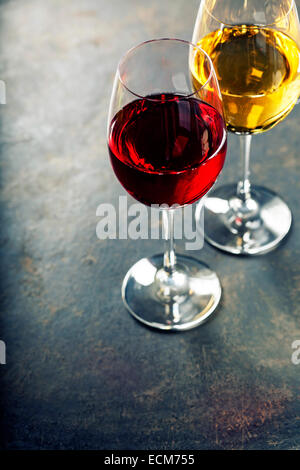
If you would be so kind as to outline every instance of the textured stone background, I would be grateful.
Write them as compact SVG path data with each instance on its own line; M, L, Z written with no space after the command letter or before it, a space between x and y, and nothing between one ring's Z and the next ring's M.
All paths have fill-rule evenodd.
M196 255L219 273L224 289L222 303L213 319L200 328L181 334L162 334L149 330L133 320L123 307L120 295L121 282L128 268L141 257L159 251L162 243L147 241L98 241L95 234L97 206L103 202L114 202L123 192L109 165L105 138L107 113L113 78L119 57L132 45L151 37L172 36L190 39L198 6L198 0L48 0L0 1L0 77L7 85L7 104L0 106L1 193L0 198L1 301L0 338L7 344L7 365L0 365L1 448L23 449L299 449L300 387L300 367L291 363L291 341L300 338L300 285L299 128L300 106L296 107L283 123L268 133L254 138L252 157L253 179L272 188L284 196L294 213L293 231L280 249L263 257L249 259L226 256L207 245ZM219 183L236 180L240 167L237 138L231 137L227 162Z

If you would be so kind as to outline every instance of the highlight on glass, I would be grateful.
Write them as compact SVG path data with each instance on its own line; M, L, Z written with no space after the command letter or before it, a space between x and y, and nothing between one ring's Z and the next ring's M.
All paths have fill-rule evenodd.
M174 207L191 204L203 197L214 184L224 164L227 145L226 127L224 122L222 98L212 63L207 54L198 47L186 41L166 38L144 42L127 52L118 65L112 93L108 121L108 148L112 168L119 181L129 194L145 205L166 205L163 214L166 249L164 253L139 260L126 274L122 287L122 296L126 307L135 318L152 327L167 330L185 330L199 325L211 315L220 301L221 289L218 277L209 267L192 257L175 253L173 236L174 228ZM191 71L197 60L200 76L197 83Z
M250 148L252 135L266 131L272 128L286 117L297 101L300 91L300 30L296 6L293 0L221 0L201 0L192 40L208 53L214 65L223 98L226 124L229 131L240 136L241 154L244 164L243 176L239 182L218 188L207 197L205 204L205 237L211 244L225 251L235 254L257 255L265 253L277 247L290 230L292 219L291 211L285 202L274 191L250 184Z

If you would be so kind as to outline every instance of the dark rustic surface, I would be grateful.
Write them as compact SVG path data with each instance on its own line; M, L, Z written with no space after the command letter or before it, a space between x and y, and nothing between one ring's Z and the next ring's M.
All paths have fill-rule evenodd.
M279 250L262 257L249 259L227 256L206 245L202 251L194 254L218 271L224 290L221 306L213 319L200 328L181 334L163 334L147 329L132 319L122 305L120 294L121 281L128 268L141 257L159 251L161 243L148 241L98 241L95 234L97 206L103 202L116 202L119 195L124 194L109 165L105 140L106 118L113 77L119 57L134 44L151 37L172 36L190 39L199 0L71 0L0 1L0 76L7 86L7 105L1 105L1 202L1 302L0 337L7 345L7 365L0 365L1 447L12 449L300 449L300 367L291 363L291 343L300 337L300 280L299 129L300 107L296 108L276 129L254 139L252 165L254 181L279 191L288 202L294 214L293 231ZM237 138L232 137L221 183L236 180L240 168Z

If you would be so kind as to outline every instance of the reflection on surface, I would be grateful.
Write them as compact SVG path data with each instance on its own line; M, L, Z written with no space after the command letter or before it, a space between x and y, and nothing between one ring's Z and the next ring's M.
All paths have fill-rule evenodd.
M156 268L153 265L148 259L144 258L145 259L140 260L136 265L135 277L138 283L146 287L152 284L154 280L156 272Z
M229 209L229 205L228 201L225 200L220 198L214 197L210 197L206 199L205 203L205 207L212 212L218 214L223 214L227 213Z

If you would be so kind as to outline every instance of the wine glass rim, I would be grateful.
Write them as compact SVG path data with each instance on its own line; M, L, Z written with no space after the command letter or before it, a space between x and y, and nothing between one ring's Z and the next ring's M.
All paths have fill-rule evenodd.
M261 23L257 22L250 26L265 27L270 27L277 24L286 18L287 18L295 4L295 0L291 0L290 5L288 12L277 20L271 23ZM202 0L204 1L204 5L207 12L213 19L224 26L231 26L229 27L239 26L243 24L241 22L240 24L234 23L228 23L224 22L212 14L208 7L207 6L207 0Z
M149 101L156 102L161 102L161 99L151 97L142 95L130 89L124 82L121 76L120 69L127 57L127 56L140 47L146 44L155 42L166 41L172 41L186 44L198 50L205 56L208 61L210 69L208 78L205 83L198 88L194 92L187 94L181 94L177 96L179 100L190 98L197 94L201 90L209 83L213 75L214 67L211 59L207 53L197 45L196 45L189 41L181 39L164 37L165 38L158 38L144 41L134 46L124 53L119 62L117 68L117 75L118 79L125 89L130 93L138 98ZM165 100L168 101L168 99Z

